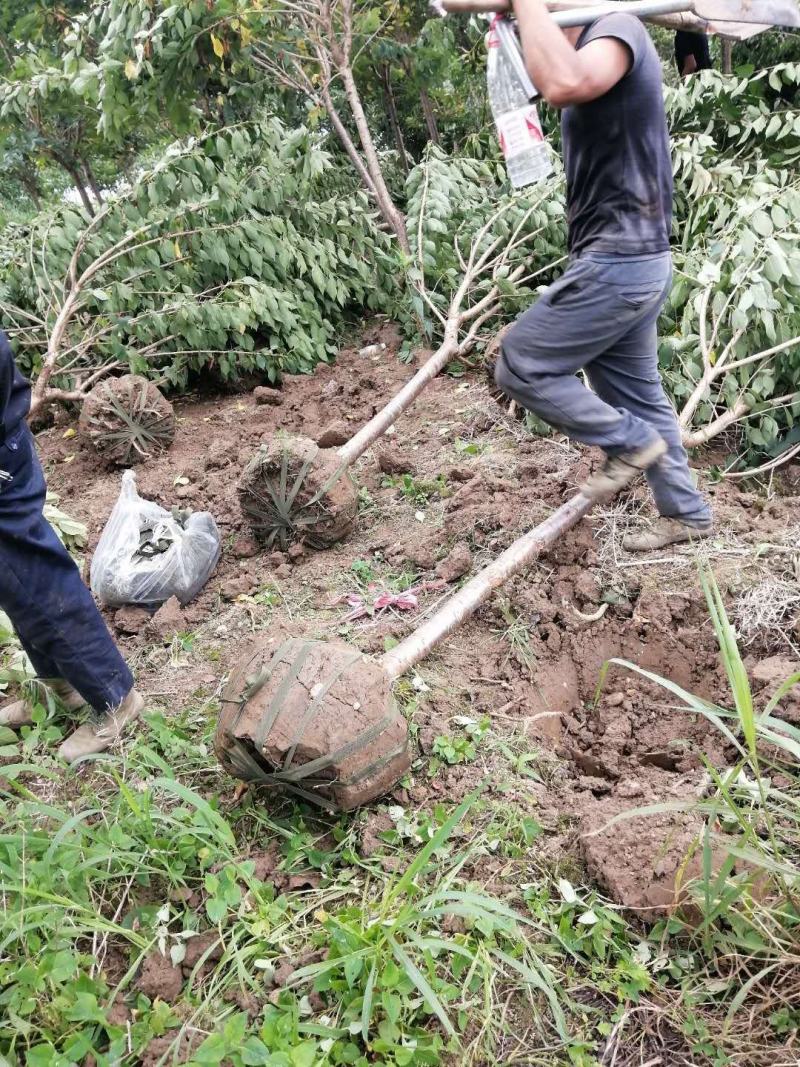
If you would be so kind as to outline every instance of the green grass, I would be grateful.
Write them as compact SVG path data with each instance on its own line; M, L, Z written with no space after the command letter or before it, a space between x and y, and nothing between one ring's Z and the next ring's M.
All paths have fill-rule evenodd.
M155 713L125 761L113 757L98 763L95 780L69 802L44 801L30 787L31 775L48 776L48 766L8 765L0 809L0 889L4 905L0 918L0 1053L10 1064L62 1065L94 1056L98 1063L135 1063L152 1038L189 1028L205 1036L191 1063L440 1063L447 1050L462 1049L478 1021L484 1030L480 1044L492 1044L496 985L520 990L559 1045L569 1042L557 977L539 953L536 921L468 884L462 869L479 841L468 831L463 850L450 840L475 805L477 793L427 826L424 844L399 872L390 874L358 857L348 819L312 825L308 813L286 806L280 819L248 800L235 813L225 812L217 797L220 784L208 755L208 735L197 715L169 722ZM188 977L179 1006L170 1006L136 991L135 976L144 957L157 950L179 963L193 934L217 929L225 954L199 986ZM272 998L267 978L283 960L320 947L326 958L298 968ZM259 882L250 851L267 843L277 851L279 874ZM105 1011L116 994L124 998L133 1014L130 1030L109 1022ZM258 1023L251 1023L227 999L233 990L252 996L261 1008ZM446 918L461 917L469 929L455 937L444 932ZM325 1022L312 1018L307 1006L311 995L323 998ZM292 892L291 873L311 870ZM114 958L113 979L102 963Z
M531 1067L594 1067L611 1061L632 1064L678 1049L686 1062L719 1066L773 1062L780 1044L793 1043L800 1024L797 990L800 817L800 732L777 713L798 672L762 702L755 699L714 577L701 575L730 688L729 706L714 705L631 663L615 662L668 691L679 707L704 716L728 741L733 758L728 768L707 767L713 789L700 802L687 800L704 820L696 845L705 873L688 888L694 907L648 930L631 921L587 882L572 850L576 824L571 815L540 817L535 797L556 786L564 768L555 757L530 751L524 737L486 719L456 718L456 731L437 736L432 761L418 766L417 784L438 761L453 775L489 776L461 802L443 793L332 818L262 792L233 799L233 783L219 771L211 746L217 704L200 696L182 713L152 710L121 753L100 759L81 774L65 775L52 754L61 732L57 708L43 692L33 727L0 735L0 1066L136 1065L159 1040L160 1063L170 1063L181 1039L190 1041L189 1065L262 1064L274 1067L525 1064ZM155 951L181 968L182 992L171 1004L136 987L142 961ZM182 968L194 937L212 932L221 940L222 956ZM178 640L180 657L201 662L216 648L188 634ZM402 679L397 694L410 717L421 713L424 699L411 680ZM526 666L524 626L504 614L510 648ZM363 850L360 838L376 812L385 818L375 848ZM350 579L363 586L379 576L373 563L356 561ZM0 669L17 653L14 640L6 634Z
M414 507L422 508L427 506L432 499L443 499L452 494L446 478L442 474L434 479L427 479L417 478L409 474L401 475L390 475L383 478L381 484L385 488L394 488L398 490L403 498Z
M513 658L533 678L535 663L535 654L532 646L530 630L524 620L514 612L512 605L507 598L500 596L497 600L497 607L505 624L505 629L499 632L509 645L509 651L503 663Z

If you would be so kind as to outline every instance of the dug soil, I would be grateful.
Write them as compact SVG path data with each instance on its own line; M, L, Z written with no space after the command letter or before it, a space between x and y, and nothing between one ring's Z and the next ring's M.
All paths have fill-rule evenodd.
M351 348L310 377L287 377L278 390L263 387L222 396L190 396L176 401L176 437L170 450L137 466L138 491L160 503L211 511L223 535L223 555L216 573L193 604L154 616L133 608L106 615L150 702L174 712L200 695L214 701L252 635L274 625L290 636L346 639L365 652L378 653L425 619L470 568L472 573L572 494L601 457L558 438L533 437L496 397L482 371L438 378L381 442L353 467L359 491L359 518L349 539L321 553L296 544L284 552L262 549L243 519L236 485L256 451L282 429L326 445L341 443L394 394L415 368L399 361L397 337L385 323L361 340L387 342L384 351L361 356ZM729 701L691 546L633 558L621 549L621 534L652 514L644 484L568 533L551 554L510 583L399 686L399 696L411 718L414 765L390 802L421 809L440 801L455 802L485 777L502 788L499 747L481 742L472 762L430 770L436 737L458 735L465 721L488 718L491 738L502 738L531 770L517 799L546 828L541 854L576 859L615 901L649 918L671 907L691 869L684 861L698 830L692 814L671 811L618 819L635 808L690 799L705 789L704 756L722 768L732 757L724 739L705 718L682 710L679 699L627 666L611 665L599 694L598 683L608 660L622 659L711 701ZM788 472L778 486L713 480L709 458L699 457L701 483L714 505L718 532L703 545L732 613L784 572L798 543L798 481ZM91 551L119 493L120 471L105 468L65 415L37 438L51 488L61 495L61 507L89 525ZM792 661L798 636L789 616L756 633L746 651L750 666L770 656ZM796 717L800 708L787 697L781 713ZM755 685L769 690L770 672L760 671ZM411 587L405 602L393 596Z

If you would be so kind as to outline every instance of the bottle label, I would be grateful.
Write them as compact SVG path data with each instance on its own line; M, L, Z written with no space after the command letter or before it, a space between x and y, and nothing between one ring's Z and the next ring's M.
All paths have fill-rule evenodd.
M510 159L527 151L536 144L543 142L544 137L535 104L526 106L504 113L496 118L496 124L500 146L505 158Z

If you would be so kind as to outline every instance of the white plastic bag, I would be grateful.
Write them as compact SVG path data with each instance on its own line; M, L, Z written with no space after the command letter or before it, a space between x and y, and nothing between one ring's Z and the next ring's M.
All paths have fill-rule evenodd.
M191 513L184 527L164 508L139 496L136 488L134 471L128 470L123 473L120 495L103 531L92 561L90 573L90 587L103 605L110 606L131 604L156 607L175 595L182 604L188 604L206 583L215 569L221 553L221 539L214 518L207 512ZM173 542L165 551L146 558L139 554L141 530L152 526L157 535Z

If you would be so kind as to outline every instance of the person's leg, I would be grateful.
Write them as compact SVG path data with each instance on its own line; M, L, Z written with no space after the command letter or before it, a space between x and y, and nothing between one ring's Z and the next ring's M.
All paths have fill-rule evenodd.
M599 396L610 405L628 410L651 426L667 444L667 452L645 473L660 516L674 518L699 527L706 527L711 521L710 507L694 484L675 411L665 393L658 370L656 321L655 315L639 323L587 368L589 380Z
M637 310L622 303L615 288L604 281L605 270L592 261L582 259L575 262L556 283L547 290L537 303L522 315L503 339L495 373L497 385L522 406L580 443L601 447L610 456L634 452L652 445L658 438L656 430L631 409L616 407L584 386L576 374L614 346L642 316Z
M101 715L120 706L133 688L133 679L75 565L42 514L45 495L45 483L28 428L0 448L0 466L11 476L3 481L0 497L0 607L8 614L36 669L49 678L61 678L70 684Z

